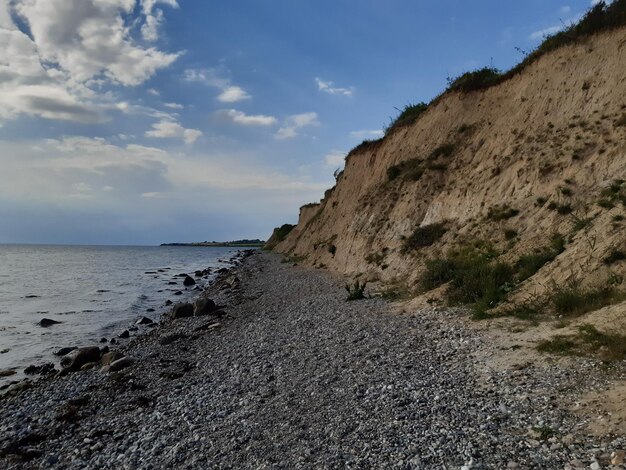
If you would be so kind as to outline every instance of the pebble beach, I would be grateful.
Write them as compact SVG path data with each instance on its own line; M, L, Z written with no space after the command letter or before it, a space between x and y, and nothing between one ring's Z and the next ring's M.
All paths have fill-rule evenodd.
M580 418L560 404L560 393L577 394L606 380L594 360L581 358L576 369L550 367L497 371L487 370L480 358L496 352L480 333L466 326L467 317L461 309L431 307L399 314L386 299L374 298L346 302L345 280L323 271L295 266L276 253L246 252L233 268L217 277L189 312L179 306L145 334L99 353L86 367L57 371L11 386L0 398L0 469L52 468L57 469L264 468L535 469L624 468L625 435L588 436L580 425Z

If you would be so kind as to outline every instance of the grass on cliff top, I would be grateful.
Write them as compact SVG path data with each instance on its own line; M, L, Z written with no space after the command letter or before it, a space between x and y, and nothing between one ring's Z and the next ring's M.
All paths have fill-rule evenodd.
M403 127L412 125L428 108L428 104L422 102L415 104L409 104L404 107L396 118L391 120L389 124L384 129L385 136L389 134L393 131Z

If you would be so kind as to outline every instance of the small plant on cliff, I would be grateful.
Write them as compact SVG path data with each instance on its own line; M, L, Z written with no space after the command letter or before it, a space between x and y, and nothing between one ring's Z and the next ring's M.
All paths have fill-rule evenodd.
M366 297L364 293L366 286L365 282L361 283L358 279L353 285L346 284L345 288L348 293L348 297L347 297L346 301L352 301L356 300L365 299Z
M626 336L619 334L602 332L592 325L585 324L578 326L578 333L573 335L558 335L549 340L541 341L536 348L538 351L548 353L560 355L589 355L598 354L603 361L608 362L626 359Z
M554 289L551 300L557 313L564 316L579 316L591 311L594 311L609 305L620 302L626 298L625 294L616 288L614 284L619 283L619 279L611 279L606 284L596 287L582 287L579 281L573 281L564 286L559 286Z
M437 223L416 228L409 238L405 239L404 248L407 251L430 246L439 240L447 231L445 224Z
M492 67L484 67L473 71L467 72L453 79L448 78L448 90L459 91L465 93L488 88L498 83L502 76L501 72L497 69Z
M456 147L454 144L444 144L434 149L430 154L429 159L436 159L440 157L448 157L453 154Z
M401 176L404 180L417 181L421 178L424 172L421 159L417 158L413 158L387 168L388 181L392 181Z
M494 221L499 221L508 219L513 217L519 214L519 210L512 208L506 204L504 205L497 205L490 208L486 217Z
M385 126L384 131L385 135L389 134L393 131L402 127L411 125L427 110L428 106L425 102L421 102L416 104L409 104L404 107L396 118L391 121L389 125Z

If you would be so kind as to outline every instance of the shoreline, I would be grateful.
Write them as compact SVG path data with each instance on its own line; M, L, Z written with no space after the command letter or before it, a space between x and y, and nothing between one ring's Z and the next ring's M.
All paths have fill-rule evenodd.
M342 279L327 273L282 263L280 255L256 252L212 283L205 293L221 307L224 314L165 320L148 332L115 349L133 360L119 371L105 372L93 369L46 379L0 399L0 466L4 468L138 468L174 466L237 468L266 466L309 467L472 468L562 468L608 464L612 453L626 448L625 436L588 437L579 418L554 396L568 391L574 398L590 385L600 388L606 384L595 360L580 359L572 371L548 364L496 370L487 368L485 358L497 351L484 335L465 325L465 316L457 309L434 307L403 313L394 312L391 304L379 298L346 303Z

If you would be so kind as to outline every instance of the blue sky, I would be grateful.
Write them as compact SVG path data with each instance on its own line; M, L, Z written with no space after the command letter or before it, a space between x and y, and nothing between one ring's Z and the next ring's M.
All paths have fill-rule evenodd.
M522 1L318 0L249 0L231 1L151 0L4 0L0 6L0 243L154 244L162 242L268 237L273 226L296 221L299 205L318 200L333 183L333 171L341 166L344 154L365 138L377 138L388 121L407 103L430 100L445 88L447 78L488 64L505 70L522 59L522 52L534 49L544 36L579 18L590 5L589 0L573 1L529 0Z

